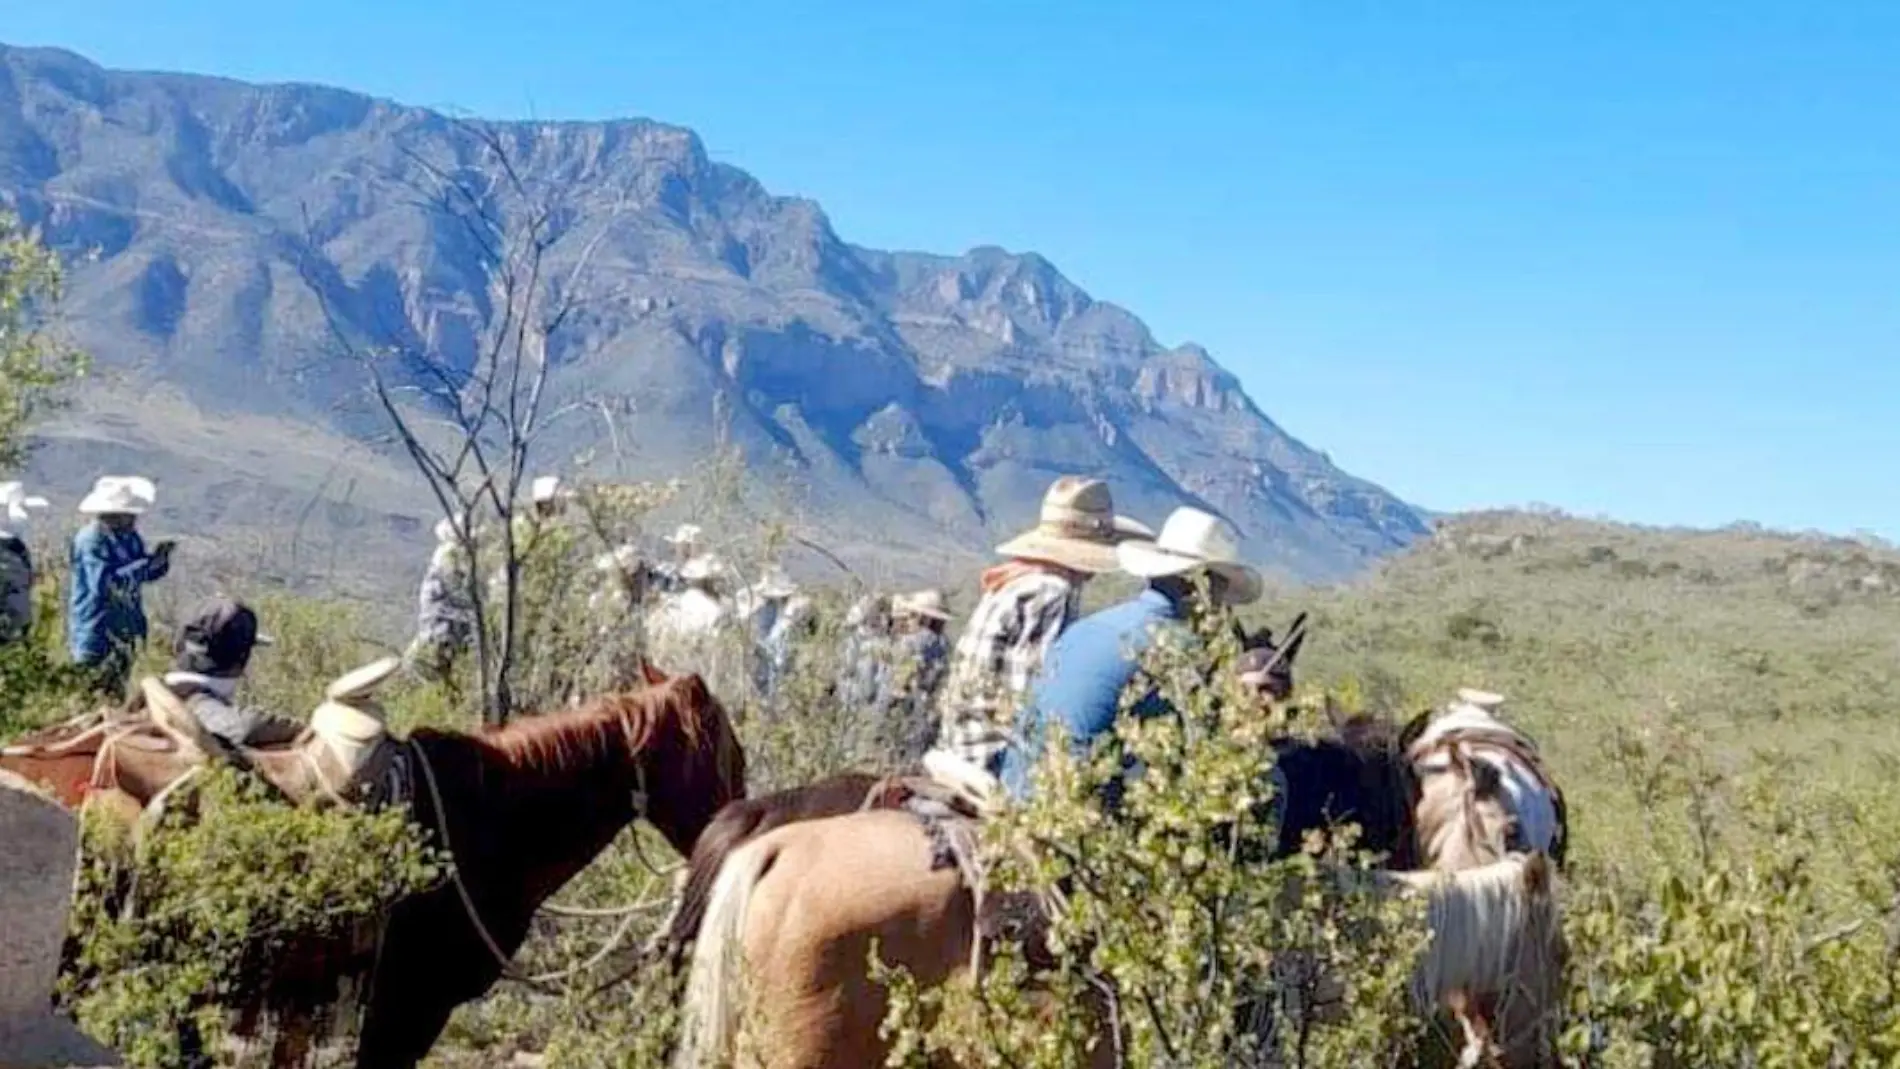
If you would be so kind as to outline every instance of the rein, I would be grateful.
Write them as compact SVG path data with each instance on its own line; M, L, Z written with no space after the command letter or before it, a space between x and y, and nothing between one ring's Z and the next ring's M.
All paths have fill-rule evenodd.
M598 951L569 967L538 975L524 973L513 965L511 957L504 953L483 921L472 895L453 861L454 851L449 835L446 812L433 769L424 750L412 739L406 743L422 770L436 816L436 830L451 861L450 875L468 919L483 943L499 965L501 977L529 986L549 995L560 995L549 986L594 968L622 944L631 930L634 920L649 906L646 902L610 910L583 911L573 907L554 907L545 903L541 908L557 915L576 916L621 916L623 920ZM647 800L643 767L639 772L640 785L633 794L634 821L646 819Z

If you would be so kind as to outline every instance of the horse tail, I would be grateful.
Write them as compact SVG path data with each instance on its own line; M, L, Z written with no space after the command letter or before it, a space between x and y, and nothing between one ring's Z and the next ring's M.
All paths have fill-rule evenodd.
M778 857L778 847L768 838L754 839L727 856L715 882L694 943L691 966L683 1001L679 1045L672 1062L672 1069L699 1069L723 1065L731 1056L738 1013L739 984L747 922L754 892Z
M1558 927L1549 858L1542 854L1514 855L1493 865L1453 872L1393 873L1400 883L1427 895L1431 937L1415 977L1414 994L1427 1005L1440 1000L1446 993L1462 989L1470 995L1504 992L1544 978L1522 974L1525 967L1542 968L1534 946L1549 939Z

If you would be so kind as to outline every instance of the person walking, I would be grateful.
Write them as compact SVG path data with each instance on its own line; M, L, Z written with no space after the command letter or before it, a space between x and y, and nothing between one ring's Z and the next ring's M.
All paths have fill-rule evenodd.
M150 480L140 476L107 476L99 479L77 509L92 520L75 534L71 544L68 637L72 661L85 672L94 691L115 701L122 699L133 662L149 631L143 600L143 586L163 579L170 571L174 542L163 539L148 549L137 527L138 519L155 504L156 488Z
M46 499L27 495L22 482L0 482L0 647L24 640L30 631L33 617L32 593L35 576L34 565L27 540L27 530L31 519L30 510L48 508Z
M945 633L950 616L943 592L932 589L895 597L892 602L892 663L879 702L901 765L906 767L919 761L932 744L938 725L931 714L948 670L949 648Z
M418 592L418 631L403 660L414 671L435 682L451 679L456 660L473 645L476 614L468 585L470 564L463 542L467 518L438 520L434 532L437 542Z

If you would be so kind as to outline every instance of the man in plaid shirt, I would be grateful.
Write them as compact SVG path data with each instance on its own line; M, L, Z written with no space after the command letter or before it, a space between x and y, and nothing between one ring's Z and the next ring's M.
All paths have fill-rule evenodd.
M996 774L1019 704L1040 669L1045 652L1079 614L1081 591L1092 576L1118 570L1116 547L1124 541L1152 538L1152 530L1114 513L1112 497L1105 482L1064 475L1046 493L1037 527L997 548L1008 561L984 572L981 597L957 642L941 702L939 735L935 750Z

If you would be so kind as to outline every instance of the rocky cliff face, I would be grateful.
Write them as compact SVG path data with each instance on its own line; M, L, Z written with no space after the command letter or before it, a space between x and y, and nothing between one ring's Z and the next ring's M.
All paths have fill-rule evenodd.
M757 479L798 485L807 521L847 553L884 557L895 568L957 549L981 553L999 534L1028 522L1047 481L1071 470L1109 478L1125 508L1157 523L1177 503L1199 503L1229 517L1264 564L1303 578L1339 577L1426 531L1416 511L1283 433L1203 349L1162 347L1129 311L1092 299L1040 256L980 247L958 257L872 250L846 244L813 202L773 196L742 170L710 160L692 132L640 119L608 123L488 123L532 186L562 194L564 249L605 228L588 274L605 287L553 354L557 395L626 414L625 475L679 474L724 434L747 452ZM402 542L419 529L415 494L358 404L363 379L332 347L318 291L350 330L468 364L490 311L491 263L454 222L415 203L420 161L473 170L482 163L464 131L440 115L331 89L107 71L64 52L0 48L0 194L64 250L93 254L73 272L72 323L116 383L58 429L39 464L68 484L97 465L142 457L209 529L219 486L257 505L243 520L281 522L293 508L318 542L344 531ZM606 439L599 421L571 420L546 446L549 465ZM223 430L253 433L226 444L243 462L210 480Z

